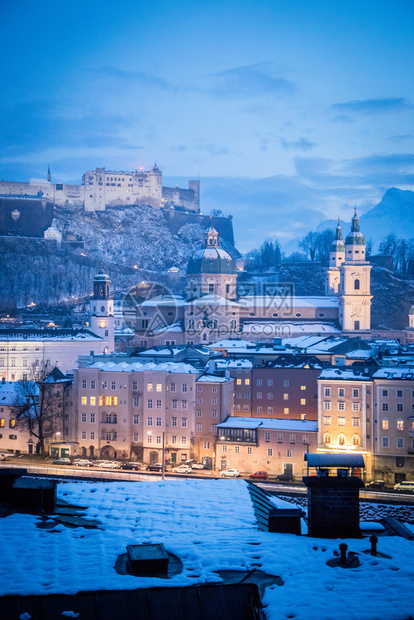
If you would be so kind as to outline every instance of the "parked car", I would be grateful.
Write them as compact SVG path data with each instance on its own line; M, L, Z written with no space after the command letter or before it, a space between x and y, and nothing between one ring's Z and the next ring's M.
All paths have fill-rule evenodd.
M151 464L146 467L146 470L149 471L158 471L156 472L162 471L162 464L158 463L154 463L156 464Z
M86 459L79 459L74 461L74 465L81 467L93 467L94 465L94 463L93 462Z
M226 470L221 471L220 475L223 477L237 477L241 475L237 469L228 469Z
M277 476L276 475L276 480L282 482L293 482L294 478L292 474L288 473L284 473Z
M52 464L61 465L71 465L71 461L70 458L62 457L63 458L59 458L52 461Z
M400 492L413 493L414 493L414 481L403 481L398 483L394 486L394 490L396 490Z
M257 479L267 479L268 477L268 476L267 472L263 471L259 471L252 473L250 476L250 478Z
M126 470L139 470L141 467L141 463L135 462L126 462L128 463L124 463L121 465L121 469Z
M191 473L192 469L189 465L188 465L183 464L173 469L173 473L177 473L186 474Z
M365 487L366 489L381 490L386 488L386 482L383 480L375 480L366 484Z
M205 467L203 463L192 463L191 466L192 469L203 470Z
M112 469L118 468L119 466L117 462L111 461L102 461L104 462L100 462L98 466L101 468Z

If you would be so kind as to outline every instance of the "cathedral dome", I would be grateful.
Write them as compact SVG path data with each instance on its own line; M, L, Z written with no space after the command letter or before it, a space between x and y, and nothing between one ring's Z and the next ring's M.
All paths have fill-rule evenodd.
M236 268L235 262L227 252L219 247L217 231L211 227L208 231L204 241L205 247L195 252L191 258L187 266L187 275L206 274L236 274Z
M353 218L352 217L351 230L347 236L345 241L345 245L366 245L365 239L364 235L360 232L359 219L357 215L356 209L355 207L355 212Z

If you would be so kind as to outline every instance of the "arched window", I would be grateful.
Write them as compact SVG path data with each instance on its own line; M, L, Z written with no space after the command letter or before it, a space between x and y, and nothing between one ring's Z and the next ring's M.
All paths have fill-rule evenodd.
M204 333L202 339L204 341L208 340L207 339L207 335L208 334Z
M354 288L355 290L359 290L360 288L360 281L359 279L355 279L354 284Z
M359 446L360 444L360 437L358 435L354 435L352 441L353 441L353 445L355 446Z
M324 443L328 444L331 443L331 435L329 433L325 433L324 438Z
M338 438L338 443L341 447L342 446L346 444L346 440L345 435L341 434Z

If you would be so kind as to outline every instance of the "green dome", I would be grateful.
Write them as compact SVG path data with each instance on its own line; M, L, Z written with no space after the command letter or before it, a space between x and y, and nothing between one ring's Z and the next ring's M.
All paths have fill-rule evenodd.
M187 267L187 274L190 275L205 273L210 274L236 274L236 266L234 261L227 252L219 248L208 248L210 247L197 251L191 258Z
M366 245L365 236L360 232L359 219L357 215L356 209L355 207L355 212L352 219L351 230L347 236L345 241L345 245Z

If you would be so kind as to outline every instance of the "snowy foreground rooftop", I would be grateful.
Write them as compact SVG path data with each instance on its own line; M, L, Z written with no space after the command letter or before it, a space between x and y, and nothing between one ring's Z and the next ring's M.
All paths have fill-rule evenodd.
M413 584L414 580L414 543L400 537L382 537L377 548L391 558L373 557L362 552L369 547L368 539L348 540L349 549L359 553L360 565L357 569L330 568L326 565L340 541L317 539L259 531L246 482L239 480L184 481L109 483L59 483L58 497L74 504L87 507L85 518L98 519L101 523L100 529L70 528L58 524L50 531L36 527L41 518L25 514L12 514L0 520L0 548L3 552L0 567L0 595L15 594L23 595L60 593L71 594L86 590L146 588L160 586L187 586L197 584L222 582L216 571L225 569L246 570L258 565L261 571L282 577L284 586L272 585L265 590L263 603L267 620L283 620L287 618L329 620L340 618L368 620L405 620L414 614ZM183 571L168 580L117 574L114 567L118 557L126 552L126 544L161 543L183 563ZM283 507L285 502L274 500Z

